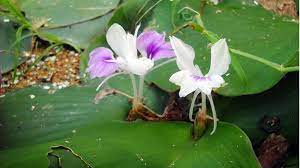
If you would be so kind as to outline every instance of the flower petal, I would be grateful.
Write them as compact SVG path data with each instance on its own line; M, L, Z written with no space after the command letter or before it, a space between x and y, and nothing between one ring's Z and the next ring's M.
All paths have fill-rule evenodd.
M181 97L185 97L187 95L191 93L197 89L197 84L195 80L191 77L193 75L187 70L183 70L175 73L170 77L169 81L179 86L180 86L179 96Z
M181 86L183 81L183 79L184 81L186 77L192 75L188 72L190 71L184 70L180 71L179 71L175 73L170 77L169 81L179 86Z
M154 62L148 58L142 57L143 58L135 59L129 59L125 60L121 58L118 58L117 61L120 66L120 68L124 70L125 71L130 72L137 75L144 75L154 66Z
M89 54L89 58L88 67L86 71L90 74L91 78L99 77L103 77L108 76L114 73L118 68L118 66L111 50L107 48L101 47L95 49Z
M170 40L172 47L173 48L177 58L176 59L177 64L179 69L182 70L188 70L191 72L195 73L196 71L195 67L193 63L195 57L195 53L193 48L189 45L184 43L184 42L177 38L171 35Z
M198 89L197 84L191 79L193 78L185 78L187 79L183 80L180 88L179 95L180 97L184 97L193 92L197 90Z
M217 5L219 2L219 0L211 0L209 1L213 2L214 5Z
M212 81L219 84L220 85L221 85L226 82L224 80L220 75L213 75L211 76L210 77L211 81Z
M200 91L207 95L210 95L212 90L212 87L207 83L209 82L197 82L197 86L199 90L202 90Z
M228 47L225 39L220 39L219 41L214 44L211 48L211 62L210 69L207 75L209 76L214 75L219 75L221 76L227 72L229 68L229 65L231 61Z
M161 58L169 58L175 56L175 53L174 53L170 43L165 42L165 34L161 34L155 31L146 31L142 33L141 33L137 39L137 47L142 56L147 57L150 59L157 60Z
M137 58L136 41L136 37L131 34L128 33L127 34L121 25L114 23L108 30L106 36L107 41L110 46L115 52L117 55L126 59L129 58Z
M175 56L175 52L174 52L172 47L171 44L172 43L166 43L162 45L161 45L159 49L157 50L155 54L153 54L152 59L155 61L159 59L166 58L171 58Z
M137 41L137 48L142 55L142 56L150 58L151 54L156 50L160 47L158 46L164 43L164 35L162 34L160 34L155 31L145 31L138 36Z

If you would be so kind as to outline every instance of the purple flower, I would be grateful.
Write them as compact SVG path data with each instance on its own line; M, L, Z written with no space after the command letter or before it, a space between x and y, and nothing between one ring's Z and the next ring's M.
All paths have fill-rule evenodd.
M110 49L104 47L100 47L95 49L90 53L89 58L90 58L88 64L87 72L89 72L91 77L91 78L100 77L104 77L108 76L112 74L118 70L118 64L116 63L116 59L114 58L113 53Z
M155 61L156 60L163 58L168 58L173 57L176 55L175 54L170 43L165 41L165 34L160 34L155 31L145 31L138 36L137 41L137 48L142 55L143 56Z

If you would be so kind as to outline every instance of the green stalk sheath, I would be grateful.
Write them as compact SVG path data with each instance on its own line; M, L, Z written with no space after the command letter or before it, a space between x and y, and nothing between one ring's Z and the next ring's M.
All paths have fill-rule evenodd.
M282 72L292 72L299 71L299 66L294 66L292 67L284 67L282 70Z
M205 94L201 92L201 98L202 102L201 105L202 111L205 111L205 113L207 109L206 104L206 95Z
M138 96L137 88L136 83L135 76L131 73L129 73L130 78L131 78L134 95L134 98L137 98Z
M139 87L139 92L138 90L139 99L142 100L143 98L143 93L144 79L144 75L142 75L140 76Z

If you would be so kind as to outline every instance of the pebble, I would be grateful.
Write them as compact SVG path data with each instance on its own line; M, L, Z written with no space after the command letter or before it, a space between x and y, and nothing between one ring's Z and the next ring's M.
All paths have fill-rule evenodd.
M31 94L28 96L32 99L36 98L35 97L35 95Z
M57 47L51 51L51 56L48 57L37 62L37 58L43 50L38 48L39 52L33 52L35 53L27 52L22 53L28 57L27 61L19 66L17 70L19 77L17 81L13 81L14 72L12 71L3 75L2 82L3 80L1 87L5 89L4 93L11 91L17 88L17 89L41 83L50 83L50 86L44 86L43 88L47 90L53 86L54 89L62 89L70 86L79 84L80 80L80 74L79 70L80 62L80 57L74 57L80 55L74 51L65 50L61 47ZM26 72L24 75L20 72ZM27 68L31 67L31 69Z

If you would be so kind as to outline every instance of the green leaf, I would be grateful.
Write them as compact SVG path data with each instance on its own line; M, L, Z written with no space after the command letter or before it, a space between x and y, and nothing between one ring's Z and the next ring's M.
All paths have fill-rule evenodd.
M199 141L193 141L190 134L192 124L184 122L147 122L143 121L129 122L124 121L130 106L127 98L117 95L112 95L102 99L97 105L93 104L93 99L98 81L93 81L89 84L60 90L50 96L46 90L34 87L11 93L0 99L1 111L0 123L1 143L0 158L3 167L46 167L49 163L45 154L52 146L63 145L75 151L77 155L93 167L200 167L218 167L261 168L252 149L249 139L238 127L227 123L220 123L217 131L213 136L209 135L209 130ZM156 111L162 111L168 96L158 89L147 86L145 92L146 98L145 103ZM120 76L113 79L108 85L130 94L131 92L129 77ZM50 159L51 165L57 165L56 159L53 155ZM34 94L35 98L31 99L29 94ZM61 159L69 160L60 154Z
M293 156L289 156L284 166L287 168L296 168L300 166L298 166L299 164L299 156L297 155L291 155Z
M0 33L0 73L5 73L11 70L22 63L26 60L24 57L18 56L19 52L25 51L29 51L31 46L31 40L30 38L26 38L25 40L20 41L20 51L16 48L11 48L11 45L15 43L16 37L16 33L17 31L12 22L4 22L4 19L8 19L5 17L0 17L0 28L1 26Z
M96 18L106 14L116 8L119 3L119 0L84 0L86 1L78 0L67 0L69 1L62 0L58 0L54 1L50 0L42 0L38 1L30 0L18 0L17 3L20 7L25 13L27 18L34 24L38 21L42 20L46 20L51 19L47 23L48 27L58 27L65 26L82 22Z
M72 46L77 49L82 48L87 48L88 44L97 36L102 35L105 31L107 26L106 26L108 22L112 15L112 13L107 14L101 17L84 22L67 26L51 29L47 28L43 28L39 30L40 34L39 33L40 37L46 40L54 42L59 41L63 42Z
M298 50L298 24L286 18L278 17L258 6L248 3L243 4L242 1L236 0L221 3L217 6L211 5L206 5L202 15L202 19L207 29L217 34L222 38L226 38L231 48L238 49L283 66L289 66L297 64ZM215 91L221 95L230 96L235 96L259 93L269 89L273 86L283 77L285 73L256 60L250 59L237 54L231 53L232 63L228 72L224 77L227 85ZM177 13L184 7L189 7L195 10L200 9L201 1L195 0L186 1L180 0L162 1L151 11L145 16L143 21L144 27L153 28L159 31L166 31L169 35L180 26L189 21L188 13L191 16L196 15L191 12L185 12L188 14L183 14ZM209 42L201 33L194 31L189 28L188 28L174 34L188 44L192 45L196 53L196 58L195 63L199 65L204 73L208 72L210 64L210 55ZM168 79L174 72L178 71L175 61L154 71L147 76L147 81L155 83L159 87L169 92L175 91L179 88L170 83ZM131 16L139 11L139 6L132 7L133 2L139 2L131 0L126 2L118 9L113 17L114 21L126 26L127 28L129 22L134 22L137 20L125 20L121 14ZM134 10L127 10L132 8L137 8Z

